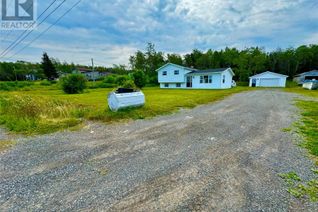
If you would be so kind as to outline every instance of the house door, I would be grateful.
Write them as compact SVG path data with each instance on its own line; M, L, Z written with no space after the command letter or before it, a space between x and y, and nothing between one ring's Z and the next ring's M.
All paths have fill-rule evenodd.
M192 88L192 76L187 76L187 88Z
M256 87L256 79L252 79L252 87Z

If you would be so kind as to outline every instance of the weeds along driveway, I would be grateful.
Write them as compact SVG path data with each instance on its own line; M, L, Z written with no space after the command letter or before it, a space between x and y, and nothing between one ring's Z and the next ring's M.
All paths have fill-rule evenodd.
M25 139L12 149L0 155L1 168L0 179L0 206L1 211L14 210L103 210L147 211L196 210L285 211L314 210L317 205L306 203L293 198L287 193L285 184L277 174L295 170L303 179L311 179L312 162L305 157L306 153L292 142L292 135L281 130L290 126L297 118L298 111L293 105L293 98L298 95L271 90L264 90L237 94L217 103L198 107L192 110L185 110L173 115L164 116L149 120L134 121L129 123L106 126L97 124L93 124L78 132L65 132Z

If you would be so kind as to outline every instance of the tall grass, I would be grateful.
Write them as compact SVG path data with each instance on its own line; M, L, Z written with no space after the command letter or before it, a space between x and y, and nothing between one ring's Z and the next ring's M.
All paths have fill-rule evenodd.
M5 125L8 129L12 131L19 132L27 134L37 134L48 133L53 132L60 129L67 128L75 126L81 122L80 112L81 108L77 105L72 104L66 101L57 100L53 98L34 97L22 95L15 95L11 96L7 95L2 95L0 98L0 124Z
M33 82L23 81L18 81L14 82L0 82L0 91L11 91L20 90L27 87L30 87L35 84Z

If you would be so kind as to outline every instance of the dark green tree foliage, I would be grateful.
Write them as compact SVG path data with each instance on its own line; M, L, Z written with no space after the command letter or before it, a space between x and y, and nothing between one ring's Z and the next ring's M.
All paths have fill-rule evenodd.
M148 43L145 53L141 52L142 51L137 51L135 55L130 57L130 63L133 70L140 70L144 71L147 76L149 77L150 81L150 83L157 83L157 74L156 70L162 66L167 62L164 58L164 53L155 51L155 47L154 44Z
M134 82L134 83L138 88L142 89L144 86L145 88L145 86L147 82L147 78L146 74L142 71L140 70L135 71L133 74L132 74Z
M183 65L183 61L182 56L181 56L177 54L168 54L167 57L167 62L168 62L179 65Z
M183 56L176 54L166 54L156 51L154 45L149 43L145 51L137 51L130 59L131 70L140 70L144 72L149 80L149 83L154 85L157 84L157 74L156 69L169 62L199 69L206 69L231 67L236 74L235 79L239 81L248 81L249 76L268 70L287 75L292 77L300 73L318 69L318 45L304 45L297 48L279 49L271 52L267 52L262 48L256 47L248 48L240 50L235 48L226 48L223 50L214 50L210 49L205 52L195 49L190 53ZM31 74L36 75L39 79L44 78L44 74L49 78L56 77L56 72L52 72L44 73L44 63L47 68L45 70L52 70L51 62L58 73L70 73L78 67L90 69L91 67L75 65L74 64L60 63L57 59L52 60L45 53L42 64L32 63L21 61L14 63L4 62L0 62L0 81L6 81L25 80L27 74ZM121 75L126 75L130 73L129 69L123 65L114 65L114 68L99 67L95 67L96 70L102 72L109 72Z
M43 53L42 59L41 66L43 70L43 72L48 80L52 80L56 78L58 78L58 74L53 63L47 54L48 53Z
M120 75L122 76L118 76L115 81L116 81L116 84L120 86L123 86L128 79L129 81L129 77L126 75Z
M3 81L11 81L20 80L18 81L26 80L26 75L28 74L32 74L36 76L38 78L43 78L43 73L39 64L30 63L22 61L18 61L14 63L10 62L0 62L0 80Z
M86 77L80 74L71 74L64 77L61 80L61 85L64 92L68 94L73 94L82 93L86 87Z

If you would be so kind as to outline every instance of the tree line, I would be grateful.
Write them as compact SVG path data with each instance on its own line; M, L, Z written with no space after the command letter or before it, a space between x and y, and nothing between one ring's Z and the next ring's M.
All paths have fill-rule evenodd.
M210 49L205 52L195 49L190 53L183 56L178 54L166 54L156 51L153 44L149 43L145 52L137 51L134 55L130 57L130 62L132 69L143 70L155 82L157 73L156 74L155 70L168 62L193 68L202 70L218 68L224 68L231 67L236 75L236 80L243 82L248 80L250 76L266 71L272 71L278 73L287 75L291 78L300 73L310 71L314 69L318 69L318 45L303 45L296 48L278 49L271 52L266 52L264 48L256 47L252 47L241 50L234 48L226 48L222 50L214 50Z
M318 45L303 45L296 48L278 49L267 53L264 48L256 47L245 48L241 50L236 48L227 48L220 50L214 50L210 49L206 51L202 51L195 49L190 53L184 55L176 54L167 54L156 50L154 44L149 43L144 51L138 51L130 57L129 61L130 67L122 65L115 65L111 68L103 67L96 67L95 70L102 72L110 72L115 74L124 75L138 70L146 75L149 83L153 84L157 84L157 76L156 69L169 62L185 66L203 70L207 69L231 67L236 75L236 80L241 82L248 81L249 77L255 74L263 72L268 70L287 75L293 77L298 74L316 69L318 69ZM42 58L42 63L31 63L22 61L18 61L14 63L0 62L0 80L4 81L25 80L26 74L33 74L42 79L48 78L47 69L53 69L52 77L56 77L56 74L70 73L75 69L79 67L90 69L92 67L76 65L72 63L61 62L57 59L51 58L44 54ZM49 68L45 67L49 63Z
M47 53L44 52L41 59L41 63L33 63L24 61L10 62L0 62L0 81L23 81L28 79L26 75L32 75L39 79L48 79L48 80L56 78L62 75L71 73L79 68L83 68L89 70L93 67L78 64L76 65L73 63L61 62L55 58L49 57ZM102 66L98 66L94 67L94 71L105 72L110 72L116 74L126 74L127 71L125 66L121 65L115 65L111 68L104 67Z

